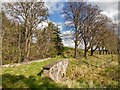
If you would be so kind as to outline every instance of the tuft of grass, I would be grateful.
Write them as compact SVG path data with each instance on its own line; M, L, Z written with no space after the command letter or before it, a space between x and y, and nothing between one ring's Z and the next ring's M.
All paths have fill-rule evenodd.
M86 58L75 59L71 58L69 64L66 77L67 76L69 80L75 81L73 86L76 86L77 84L77 87L86 88L90 88L97 87L95 88L110 87L117 87L118 83L117 78L118 61L116 60L118 60L116 55L97 55L93 56L88 56L87 60ZM104 68L99 67L104 63L106 63L109 59L113 59L113 61ZM88 63L85 63L86 62Z

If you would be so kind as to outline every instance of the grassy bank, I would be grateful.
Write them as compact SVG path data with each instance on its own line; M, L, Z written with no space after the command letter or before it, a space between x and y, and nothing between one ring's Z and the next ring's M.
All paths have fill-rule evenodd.
M76 59L71 58L69 63L69 67L67 68L69 68L67 72L67 76L68 82L65 82L66 85L71 88L73 87L76 88L97 88L110 87L108 88L113 87L111 88L119 86L118 85L118 80L117 82L118 78L118 57L115 55L96 55L94 56L88 56L88 58L87 59L83 58L75 60ZM111 59L112 59L109 64L108 61Z
M60 84L58 84L54 82L50 79L46 77L41 77L38 75L42 69L42 65L43 66L50 63L55 61L63 59L60 57L55 57L57 58L53 58L46 61L40 62L34 62L27 65L23 65L12 67L6 67L2 69L2 87L5 88L42 88L44 89L48 87L65 87Z
M116 55L96 55L92 56L88 56L88 58L87 59L83 58L75 59L71 57L69 57L69 67L68 65L66 76L64 77L62 82L58 83L57 83L53 81L49 78L39 76L38 73L42 70L42 66L43 66L54 61L63 59L62 57L58 57L50 59L47 61L39 62L35 62L25 65L16 66L12 67L7 67L3 68L2 72L2 76L3 80L2 82L3 88L40 88L44 89L49 88L61 88L65 87L70 88L90 88L97 87L95 88L106 87L117 87L118 84L117 79L117 74L118 68L117 70L118 61L117 61L118 59ZM109 63L104 66L106 67L103 67L105 63ZM111 59L110 63L107 62Z

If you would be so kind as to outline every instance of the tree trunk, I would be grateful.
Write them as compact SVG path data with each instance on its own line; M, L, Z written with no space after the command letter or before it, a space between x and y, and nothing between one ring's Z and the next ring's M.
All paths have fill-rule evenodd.
M91 56L93 56L94 50L91 50Z
M99 50L99 51L100 56L102 51L100 50Z
M75 47L74 54L74 58L78 57L77 56L77 41L75 41Z
M18 63L22 61L22 56L21 43L21 32L19 30L19 40L18 44L19 52L19 58Z
M104 47L102 47L102 54L104 54Z
M30 36L29 32L30 34L28 26L26 24L26 29L25 38L26 42L25 40L25 48L24 61L28 61L29 54L30 46Z
M110 54L110 51L108 51L108 54Z
M21 41L22 35L21 37L22 33L20 29L19 24L18 26L18 30L15 31L18 31L18 36L19 36L18 40L18 44L19 54L19 60L17 61L18 63L23 61L23 56L22 45Z
M107 50L105 50L107 56L108 51L107 53Z
M87 51L87 45L85 45L84 56L86 59L87 57L87 53L88 49Z
M75 47L74 54L74 58L78 57L77 56L77 52L78 42L78 38L77 27L76 29L75 36L76 34L75 39L76 39L75 42Z
M85 50L84 53L84 57L87 58L87 50Z
M98 47L97 45L95 49L92 48L94 47L91 47L91 56L93 56L94 51L96 51Z
M28 49L27 53L26 58L29 59L30 50L31 42L31 36L30 36L28 44Z
M99 52L100 56L102 51L100 50L100 46L99 48Z
M27 37L25 45L25 56L24 54L25 57L24 58L26 62L27 60L28 48L29 40Z

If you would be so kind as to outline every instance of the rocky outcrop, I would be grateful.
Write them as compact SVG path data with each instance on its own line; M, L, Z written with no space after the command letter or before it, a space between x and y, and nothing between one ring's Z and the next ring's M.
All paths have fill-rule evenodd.
M68 59L64 59L66 60L57 61L47 65L43 67L43 73L44 75L49 77L53 80L57 82L61 81L61 80L64 76L66 72L68 64Z

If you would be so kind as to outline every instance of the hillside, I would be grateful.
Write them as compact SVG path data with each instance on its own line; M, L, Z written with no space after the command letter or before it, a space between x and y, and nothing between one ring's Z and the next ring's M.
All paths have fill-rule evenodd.
M2 65L0 71L1 71L0 76L1 74L0 83L0 87L5 89L10 88L25 88L32 89L45 90L49 88L53 89L54 88L98 88L110 88L110 90L114 88L120 90L120 78L119 74L120 70L120 61L118 57L120 53L120 40L118 30L119 23L117 23L117 19L118 13L117 15L116 11L118 7L118 2L112 3L114 2L108 2L103 4L103 2L99 2L95 3L83 0L80 2L77 1L75 2L68 1L62 2L58 0L54 3L53 1L42 0L39 2L32 2L25 0L22 2L17 2L17 0L13 4L13 0L9 0L7 3L1 4L3 8L0 14L2 23L2 35L0 38L2 43L0 44L1 52L1 60Z
M93 56L89 56L86 60L85 58L75 59L70 57L69 60L69 66L68 66L66 75L60 83L57 83L53 81L49 78L42 76L38 75L38 73L42 70L42 66L43 66L54 61L64 59L61 57L57 57L50 59L46 61L40 62L35 62L25 65L16 66L12 67L4 67L2 73L2 79L3 77L2 86L4 88L45 88L57 88L55 87L61 88L65 87L70 88L90 88L94 87L98 88L103 87L117 87L118 84L117 79L117 64L118 66L117 56L115 55L97 55Z

